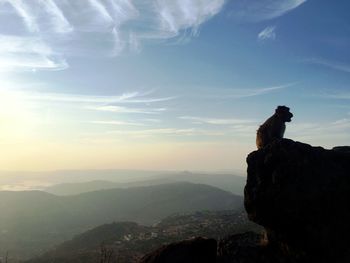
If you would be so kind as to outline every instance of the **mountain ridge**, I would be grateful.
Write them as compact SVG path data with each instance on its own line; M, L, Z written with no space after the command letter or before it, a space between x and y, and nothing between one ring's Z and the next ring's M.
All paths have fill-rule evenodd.
M69 195L92 191L116 188L125 188L143 186L148 186L181 182L185 182L209 185L243 196L243 190L245 183L245 177L228 174L202 174L186 172L175 174L159 175L143 180L139 180L127 182L117 182L106 180L96 180L81 182L66 183L56 184L41 188L41 190L58 195Z
M243 210L236 211L228 210L223 211L206 211L187 214L180 214L167 217L163 219L157 224L153 226L146 226L137 224L134 222L115 222L99 226L76 236L38 257L26 261L25 263L44 263L49 262L56 263L75 263L79 262L90 263L94 263L100 261L101 250L109 251L115 258L110 262L126 263L137 262L145 253L162 245L188 238L195 235L218 238L223 237L228 233L238 233L249 230L260 230L260 228L249 221Z
M202 184L182 183L169 184L121 189L113 189L84 193L72 196L58 196L39 191L12 192L8 191L0 192L0 208L2 212L0 216L0 250L24 250L18 253L25 257L40 253L53 246L89 229L107 222L120 221L136 221L137 223L149 225L157 222L163 218L175 213L188 212L202 210L214 210L237 209L243 207L243 198L220 189Z

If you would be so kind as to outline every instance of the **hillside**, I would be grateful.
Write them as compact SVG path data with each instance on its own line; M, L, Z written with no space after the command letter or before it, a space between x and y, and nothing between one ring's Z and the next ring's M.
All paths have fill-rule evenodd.
M243 195L243 191L246 179L245 177L228 174L205 174L186 172L182 172L180 173L172 174L156 175L147 179L137 180L130 182L118 182L103 180L96 180L83 182L67 183L57 184L42 188L43 191L57 195L71 195L100 190L118 188L124 188L146 186L174 183L177 182L186 182L204 184L216 187L226 191L228 191L238 195Z
M200 236L218 238L225 236L228 234L243 232L249 230L259 230L258 226L248 221L247 217L243 211L239 211L225 210L227 211L207 212L199 212L191 214L184 214L171 216L166 218L156 225L151 227L144 226L129 222L106 224L93 229L75 237L71 240L67 241L41 256L28 261L25 263L43 263L47 262L58 263L92 263L99 262L102 247L113 254L114 262L123 263L128 263L135 262L143 255L153 249L163 244L166 244L195 236Z
M237 209L242 207L243 198L219 189L205 185L186 183L171 184L123 189L114 189L97 191L71 196L57 196L39 191L17 192L0 192L0 243L1 253L10 250L14 254L23 257L29 257L41 253L50 247L71 238L75 235L102 224L115 221L134 221L141 224L153 224L165 217L175 213L184 213L205 210L214 210Z

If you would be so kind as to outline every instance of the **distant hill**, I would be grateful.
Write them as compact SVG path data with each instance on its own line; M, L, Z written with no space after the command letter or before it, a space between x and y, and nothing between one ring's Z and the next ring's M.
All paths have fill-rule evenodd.
M65 183L74 183L98 180L101 180L117 182L128 182L144 180L157 176L168 174L171 173L166 171L148 171L138 170L116 169L98 169L96 170L68 170L46 171L38 171L34 172L28 171L4 171L0 170L0 190L22 189L25 190L40 190L44 186Z
M228 192L207 185L187 183L168 184L144 187L136 187L125 189L113 189L90 192L72 196L58 196L39 191L16 192L0 191L0 252L9 251L22 257L29 257L42 252L51 246L57 244L89 229L108 222L119 221L134 221L141 224L153 224L165 217L175 213L185 213L203 210L214 210L237 209L242 207L243 198Z
M232 170L212 172L163 171L114 169L99 169L97 170L71 170L41 171L34 172L26 171L4 171L0 170L0 191L11 190L42 190L47 186L68 183L81 183L93 181L107 181L119 183L124 187L124 184L131 183L129 186L145 186L150 184L140 184L138 183L161 180L161 183L170 183L176 181L183 181L207 184L218 187L218 185L213 184L202 181L197 181L187 180L190 174L192 178L201 175L213 177L226 175L231 178L230 187L232 183L237 184L236 179L244 184L246 173L239 170ZM235 186L232 188L223 188L219 186L219 188L236 193ZM242 193L242 186L239 193ZM221 183L221 186L227 185ZM183 180L183 176L187 178ZM182 178L180 180L176 178ZM136 183L135 185L131 184Z
M42 188L43 191L57 195L71 195L106 189L123 188L164 184L179 182L185 182L205 184L219 188L223 190L231 192L238 195L243 195L243 191L246 180L245 177L228 174L203 174L187 172L181 172L181 173L161 175L157 175L146 180L139 180L131 182L127 182L123 183L103 180L98 180L75 183L64 183Z
M100 190L104 190L118 188L125 188L126 184L113 182L111 181L98 180L94 180L94 181L83 182L77 183L66 183L58 184L42 188L42 191L56 195L64 196L69 195L75 195L83 193L96 191Z
M206 212L198 212L190 214L176 215L166 218L156 225L152 227L139 225L135 223L129 222L106 224L95 228L77 236L38 257L31 259L25 263L44 263L49 262L56 263L92 263L99 262L102 247L107 250L115 259L110 262L127 263L135 262L144 254L164 244L177 241L195 236L218 238L232 234L247 231L260 231L261 228L248 220L244 211L240 211L224 210L226 211Z
M66 263L70 262L75 263L99 262L102 247L106 245L109 247L112 244L116 244L120 240L127 242L123 237L132 236L137 236L142 233L151 233L151 227L145 227L133 222L122 222L118 223L114 223L102 225L78 235L71 240L65 242L59 245L55 248L39 256L29 260L25 261L25 263L45 263L49 262L54 263ZM114 260L110 263L114 263Z

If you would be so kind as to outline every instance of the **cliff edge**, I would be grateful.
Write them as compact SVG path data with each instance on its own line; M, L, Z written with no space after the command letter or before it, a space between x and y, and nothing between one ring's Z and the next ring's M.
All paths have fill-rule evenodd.
M248 175L245 190L245 206L249 219L265 227L268 242L269 252L273 250L278 262L350 262L350 248L348 244L350 233L350 152L336 149L329 150L286 139L282 139L272 143L264 148L249 154L247 158L248 168Z

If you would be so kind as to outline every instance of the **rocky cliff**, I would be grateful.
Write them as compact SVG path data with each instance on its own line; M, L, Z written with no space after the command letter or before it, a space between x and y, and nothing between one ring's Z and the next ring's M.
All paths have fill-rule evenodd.
M262 235L250 232L231 236L218 241L217 260L204 262L237 263L295 263L330 262L341 263L350 262L350 247L348 243L350 232L350 154L349 147L335 147L332 151L287 139L280 139L261 149L250 153L247 158L248 170L247 182L245 188L245 199L244 204L250 220L264 227L265 231ZM156 253L165 257L168 251L164 248ZM174 248L171 253L181 253L181 249ZM150 260L146 263L164 261ZM152 253L148 258L152 259Z
M342 149L329 150L286 139L274 142L261 150L253 152L247 157L248 169L247 183L245 189L245 206L249 219L263 226L266 230L268 241L268 246L274 250L279 258L291 262L350 262L350 248L348 244L350 233L350 153Z

